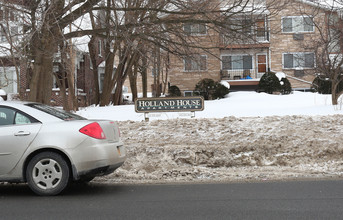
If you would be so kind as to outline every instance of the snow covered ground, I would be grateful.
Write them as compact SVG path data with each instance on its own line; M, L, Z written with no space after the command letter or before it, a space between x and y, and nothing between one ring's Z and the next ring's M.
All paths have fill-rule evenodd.
M331 106L331 96L312 93L296 92L290 95L270 95L262 93L246 92L229 93L226 99L211 101L205 101L205 110L201 112L196 112L196 117L192 119L176 113L168 113L158 114L148 122L144 122L144 115L135 113L133 105L101 107L89 107L79 111L78 114L90 118L104 118L118 121L121 129L121 136L127 148L128 158L124 165L111 175L95 179L99 181L137 183L194 182L249 181L270 180L278 180L304 178L341 178L343 174L343 111L341 106Z

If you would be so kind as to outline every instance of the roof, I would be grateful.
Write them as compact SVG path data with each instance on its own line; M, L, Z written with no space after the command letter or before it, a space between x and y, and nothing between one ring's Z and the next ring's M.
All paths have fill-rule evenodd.
M337 11L342 18L343 16L343 1L331 0L295 0L311 6L316 7L329 11Z

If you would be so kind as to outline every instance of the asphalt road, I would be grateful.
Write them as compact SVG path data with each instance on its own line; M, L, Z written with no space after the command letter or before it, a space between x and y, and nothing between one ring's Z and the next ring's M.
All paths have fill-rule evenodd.
M343 219L343 179L334 181L272 182L246 183L211 184L200 184L192 185L188 184L168 185L112 185L97 183L92 183L88 185L74 185L62 195L53 197L38 197L31 192L26 185L0 185L0 219L150 219L252 219Z

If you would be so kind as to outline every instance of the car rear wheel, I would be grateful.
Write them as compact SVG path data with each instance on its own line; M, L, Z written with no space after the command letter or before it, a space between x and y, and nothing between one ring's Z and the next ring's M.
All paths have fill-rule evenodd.
M33 157L28 164L26 171L26 176L27 182L32 191L39 195L49 196L50 195L56 195L63 191L67 186L69 182L70 171L67 163L65 159L60 155L56 153L52 152L42 152Z

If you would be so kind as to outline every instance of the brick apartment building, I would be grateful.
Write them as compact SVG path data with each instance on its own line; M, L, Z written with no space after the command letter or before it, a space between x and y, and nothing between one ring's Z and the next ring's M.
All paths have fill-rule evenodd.
M210 78L216 81L223 80L227 80L233 90L255 89L261 77L266 71L281 72L285 73L295 90L304 90L309 89L316 74L315 68L316 64L315 53L312 43L314 39L320 37L320 31L318 27L325 29L332 11L327 7L319 6L310 1L300 0L289 0L286 5L275 13L272 9L268 8L272 0L267 0L265 3L265 10L256 12L249 16L237 15L237 22L241 27L244 22L251 25L241 28L242 35L250 35L249 39L242 40L233 37L227 38L201 24L188 24L184 26L184 30L195 37L201 42L213 47L218 47L218 49L212 49L210 54L201 52L194 57L172 57L169 81L171 85L177 85L185 96L191 95L196 83L205 78ZM342 53L342 44L339 52ZM245 20L248 16L249 21Z

